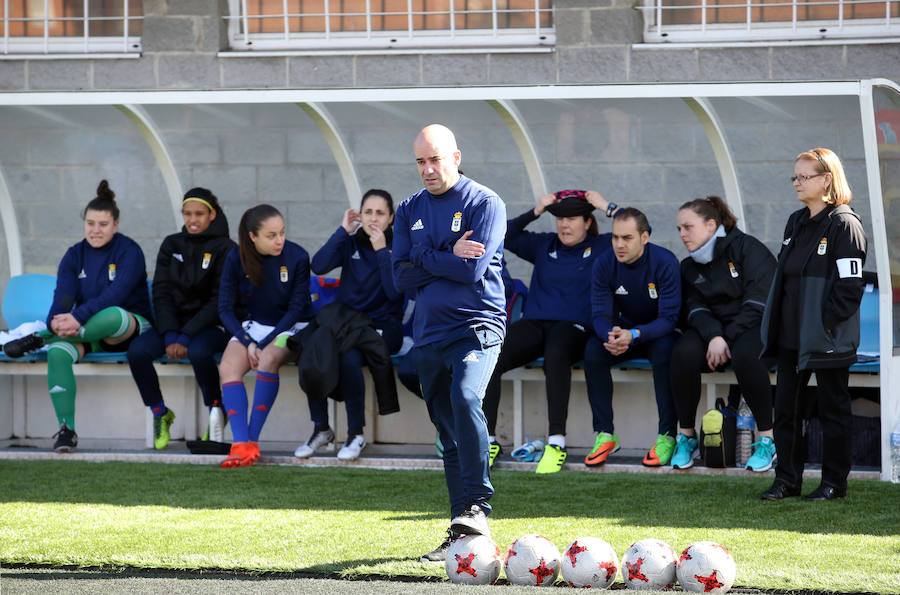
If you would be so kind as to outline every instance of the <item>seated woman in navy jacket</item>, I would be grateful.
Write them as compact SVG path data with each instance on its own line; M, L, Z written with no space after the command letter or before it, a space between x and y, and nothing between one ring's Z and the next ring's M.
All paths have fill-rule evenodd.
M391 248L394 207L391 195L386 191L372 188L363 195L359 212L349 208L345 213L341 224L327 242L313 257L311 264L314 274L325 275L339 266L342 272L337 300L367 315L385 342L390 353L396 353L402 345L402 294L394 287L391 265ZM340 389L346 408L348 430L345 442L337 455L340 460L352 460L357 459L366 444L363 434L365 423L365 385L362 371L363 357L356 348L340 354ZM311 437L295 449L295 457L308 458L320 447L333 441L334 433L329 424L326 400L323 396L307 395L311 418L315 425Z
M58 452L69 452L77 446L78 439L75 430L76 385L72 365L89 352L122 352L127 350L131 340L150 328L151 315L144 255L138 244L118 231L119 211L115 197L106 180L102 180L97 189L97 196L88 203L83 215L85 238L68 249L60 263L52 305L47 318L47 330L4 344L4 353L13 358L48 344L48 388L59 425L54 448Z
M142 399L154 416L154 445L160 451L169 443L169 430L176 414L165 405L153 361L165 355L172 359L189 359L205 403L210 412L209 439L223 443L224 413L221 407L221 390L215 354L222 352L230 336L221 326L217 310L219 283L226 256L236 245L229 237L228 223L215 195L206 188L193 188L184 195L182 210L184 225L179 233L167 236L163 241L157 257L153 286L156 326L132 342L127 355L130 367Z
M219 317L232 337L224 351L219 367L222 384L222 398L234 438L230 454L221 467L250 466L260 457L258 441L260 433L277 395L279 384L278 370L293 354L285 345L288 337L305 326L313 315L309 291L309 258L307 252L297 244L286 240L284 220L280 212L272 205L262 204L245 211L238 228L239 247L232 250L227 257L220 284L218 307ZM242 378L251 368L257 372L251 416L247 419L248 397ZM245 300L247 305L247 317L242 323L237 317L235 308Z
M501 391L500 379L504 372L543 356L549 419L549 438L536 473L550 473L558 471L566 457L565 435L571 379L571 366L583 358L585 345L591 329L590 287L592 266L597 255L611 246L610 234L599 234L592 210L598 209L610 216L617 210L617 205L608 202L596 191L564 191L540 197L536 206L508 222L504 248L534 264L533 272L522 319L511 325L482 403L491 443L490 450L492 464L500 450L494 434ZM527 232L524 228L546 211L556 216L556 233Z

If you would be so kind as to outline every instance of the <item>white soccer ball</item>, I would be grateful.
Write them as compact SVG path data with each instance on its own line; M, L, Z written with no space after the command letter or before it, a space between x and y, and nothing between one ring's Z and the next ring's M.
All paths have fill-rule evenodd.
M627 588L642 590L662 590L672 588L675 583L677 559L674 549L668 544L658 539L643 539L631 545L623 556L622 561L621 572Z
M480 535L462 535L451 544L447 551L445 561L445 569L451 582L455 583L473 585L490 585L495 583L499 576L502 560L501 550L488 536Z
M558 576L560 565L560 554L558 548L549 540L541 535L529 534L519 538L510 545L505 558L505 572L510 583L517 585L542 586L552 586Z
M713 593L724 593L730 590L734 583L736 572L736 565L733 557L725 547L717 543L709 541L700 541L692 544L685 549L678 560L676 572L679 583L687 591Z
M605 540L594 537L581 537L572 542L563 553L561 563L561 570L563 578L571 587L582 588L609 588L615 580L618 573L619 565L618 557L613 549Z

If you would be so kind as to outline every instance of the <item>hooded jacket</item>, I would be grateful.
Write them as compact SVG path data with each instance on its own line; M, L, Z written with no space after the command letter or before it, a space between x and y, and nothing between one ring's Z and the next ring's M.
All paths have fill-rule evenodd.
M366 364L370 369L380 415L386 415L400 411L394 372L388 349L384 341L372 325L371 318L339 301L324 305L308 326L288 339L287 348L300 353L298 364L298 379L301 389L312 398L323 400L330 396L338 400L343 400L340 390L340 354L354 348L360 351Z
M236 245L229 237L228 223L222 208L216 207L216 216L206 231L191 235L183 225L180 233L169 235L163 240L157 258L153 284L153 300L157 322L156 329L162 336L174 332L191 338L202 329L221 324L217 310L219 283L226 257Z
M793 249L808 250L800 281L799 310L800 318L797 322L799 329L798 365L799 370L848 367L856 362L856 350L859 344L859 307L864 289L862 270L866 258L867 240L859 217L848 205L826 206L827 211L817 225L815 237L820 238L815 246L795 246L793 241L799 231L801 222L808 218L808 209L804 207L791 215L786 226L773 283L769 293L761 327L762 357L773 357L777 355L783 291L783 270L788 253Z
M712 261L706 264L701 264L688 257L681 261L681 274L683 282L683 311L687 326L696 330L707 344L716 336L722 336L730 346L749 329L759 328L776 265L776 260L770 251L757 239L734 227L723 237L717 238Z

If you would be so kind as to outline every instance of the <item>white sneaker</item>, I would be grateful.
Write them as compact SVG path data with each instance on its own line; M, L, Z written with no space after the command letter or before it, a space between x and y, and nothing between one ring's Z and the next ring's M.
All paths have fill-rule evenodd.
M340 460L349 461L358 459L362 450L366 447L366 442L362 434L361 434L348 438L336 457Z
M218 406L214 406L210 409L209 416L209 440L221 443L225 441L224 438L225 416L222 408Z
M293 455L298 458L306 458L312 456L316 450L324 446L332 445L334 438L334 433L329 427L328 429L314 432L308 441L298 446Z
M459 515L451 520L450 530L461 535L485 535L490 537L490 533L487 516L482 508L476 504L471 504Z

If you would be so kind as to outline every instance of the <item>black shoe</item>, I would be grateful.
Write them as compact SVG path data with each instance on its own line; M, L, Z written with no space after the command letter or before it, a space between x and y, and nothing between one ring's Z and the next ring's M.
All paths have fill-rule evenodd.
M761 494L761 499L775 501L790 497L796 497L800 495L800 489L788 487L782 480L775 480L770 488Z
M10 341L3 345L3 350L6 356L13 358L21 357L28 353L39 349L44 346L44 338L35 334L30 334L23 337Z
M452 519L450 529L454 532L464 535L483 535L490 536L487 516L482 508L476 504L471 504L460 514Z
M444 540L438 547L420 558L420 562L444 562L446 558L446 553L449 548L461 535L449 529L447 531L447 536Z
M64 453L71 452L77 446L78 440L76 432L63 423L57 433L51 436L57 438L54 444L54 450L58 453Z
M815 490L803 496L803 499L809 501L814 501L831 500L839 498L844 498L846 494L846 489L840 490L831 486L823 484L820 484Z

